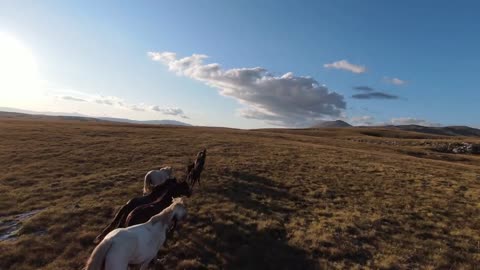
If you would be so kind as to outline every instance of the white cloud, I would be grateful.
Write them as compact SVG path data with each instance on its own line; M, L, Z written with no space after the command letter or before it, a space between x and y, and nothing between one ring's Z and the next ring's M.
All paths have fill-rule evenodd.
M182 109L178 108L162 108L157 105L155 106L151 106L150 109L154 111L160 112L166 115L168 115L179 116L183 118L188 119L188 118L184 113Z
M396 125L394 126L401 125L418 125L432 127L437 127L442 125L438 123L433 123L429 121L421 119L406 117L391 118L390 120L384 122L382 121L377 121L375 117L368 115L363 116L357 116L351 117L347 119L352 125L357 126L381 126Z
M437 126L441 126L441 124L437 123L433 123L425 120L414 118L407 117L403 117L401 118L392 118L388 124L393 125L413 125L430 126L434 127Z
M365 68L367 67L354 64L351 63L346 60L340 60L332 63L324 64L324 67L330 69L337 69L349 71L353 73L359 74L364 73L368 70Z
M114 96L107 96L91 94L86 93L78 91L70 90L57 90L54 92L67 93L70 95L57 96L64 100L75 102L85 102L103 105L108 106L112 106L117 108L135 111L144 112L150 111L151 112L159 112L165 115L179 116L179 117L187 119L187 117L182 109L174 107L161 107L157 105L148 105L143 103L135 104L131 104L127 102L121 98Z
M80 102L86 102L86 100L80 98L69 96L62 96L61 98L65 100Z
M262 120L274 125L289 126L308 126L322 119L339 116L346 106L343 96L328 89L310 77L295 76L290 72L280 76L274 76L265 69L260 67L246 68L237 68L225 70L218 64L204 64L203 62L208 56L197 54L178 59L175 53L169 52L148 52L152 60L162 63L168 67L170 71L202 82L217 89L221 95L234 98L247 107L240 111L241 115L246 118Z
M370 126L377 125L379 124L375 122L375 118L372 116L364 115L366 116L359 116L351 117L349 120L350 123L355 126Z
M398 78L394 78L384 77L384 81L390 84L398 85L402 85L406 84L406 81L402 80Z

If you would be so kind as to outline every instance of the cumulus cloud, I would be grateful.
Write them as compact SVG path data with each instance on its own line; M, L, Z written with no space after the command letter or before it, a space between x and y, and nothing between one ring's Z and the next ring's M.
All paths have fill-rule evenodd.
M394 125L414 125L429 126L433 127L440 126L442 125L438 123L433 123L425 120L414 118L407 117L403 117L401 118L393 118L391 119L389 124Z
M358 65L354 64L351 63L346 60L341 60L330 63L324 64L324 67L330 69L337 69L349 71L356 74L365 73L367 70L365 66Z
M69 96L61 96L62 99L70 101L81 102L86 102L86 100L83 100L85 99Z
M398 85L402 85L406 84L406 81L402 80L398 78L394 78L384 77L384 81L390 84Z
M376 89L366 86L356 86L352 88L355 90L357 90L367 92L371 92L375 90Z
M239 112L244 118L262 120L274 125L289 126L308 126L322 119L340 116L346 107L343 96L318 83L314 78L297 76L290 72L280 76L274 76L265 69L260 67L224 69L217 63L204 64L207 55L197 54L178 59L176 54L171 52L148 52L152 60L157 61L167 66L169 70L179 75L185 76L202 82L218 90L221 95L233 98L246 106Z
M370 92L368 93L364 93L352 95L352 98L359 99L399 99L399 97L398 96L382 92Z

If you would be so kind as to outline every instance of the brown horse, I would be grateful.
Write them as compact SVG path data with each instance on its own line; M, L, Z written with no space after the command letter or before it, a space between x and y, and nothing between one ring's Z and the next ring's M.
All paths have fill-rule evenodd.
M200 180L200 175L203 170L203 167L205 163L206 153L206 149L199 152L195 161L187 167L186 176L183 182L179 182L174 178L168 179L164 184L154 187L153 191L149 194L141 197L137 197L132 199L117 212L113 220L102 232L95 240L94 243L100 242L108 233L114 229L132 225L131 222L127 222L127 218L133 222L137 219L136 215L129 218L129 214L138 207L147 206L154 204L158 204L159 206L155 207L155 211L159 209L161 208L161 210L152 214L154 211L144 212L142 211L138 219L143 220L145 216L150 215L150 217L160 212L171 204L172 200L172 196L178 197L181 196L191 196L193 186ZM169 197L165 196L167 192L170 194L178 194L176 195L170 195ZM148 221L148 217L144 222Z
M188 180L192 186L197 182L200 184L200 177L204 167L206 156L206 149L203 149L205 150L199 152L197 155L195 162L191 164L187 167L187 175L186 180Z
M143 205L152 203L162 197L168 191L170 187L174 186L177 182L175 178L169 178L164 184L154 187L153 191L149 194L140 197L136 197L130 200L123 206L119 210L116 214L112 222L98 235L94 241L94 243L98 243L112 230L122 226L125 222L129 213L136 208Z
M189 198L192 192L190 187L187 182L183 181L170 186L168 190L160 197L155 201L149 204L142 205L137 207L132 211L130 213L126 219L124 224L121 224L120 227L126 227L147 222L151 217L159 213L172 204L174 198L186 196Z
M169 186L166 192L154 202L137 207L129 214L124 224L125 227L143 223L148 221L153 216L159 213L169 206L173 202L173 198L184 196L189 197L192 193L193 186L198 182L199 184L201 173L205 164L206 152L206 148L203 151L199 152L194 163L187 167L186 177L184 181Z

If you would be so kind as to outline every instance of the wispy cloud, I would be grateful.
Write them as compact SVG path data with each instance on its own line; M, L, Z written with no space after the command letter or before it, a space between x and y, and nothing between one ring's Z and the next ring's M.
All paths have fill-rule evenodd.
M360 91L371 92L375 90L376 89L366 86L354 86L353 89L356 90Z
M406 84L406 81L402 80L398 78L394 78L384 77L384 81L390 84L397 85L402 85Z
M418 125L432 127L436 127L441 126L441 124L432 122L427 120L409 117L404 117L392 118L387 121L377 121L375 117L368 115L363 116L355 116L348 119L351 124L357 126L377 126L396 125L394 126L401 125Z
M395 95L390 94L383 92L371 92L367 93L364 93L352 95L352 98L359 99L399 99L399 97Z
M218 90L221 95L233 98L246 106L240 112L242 116L246 118L262 120L274 125L289 126L308 126L322 119L339 116L344 110L346 106L343 96L330 90L310 77L296 76L289 72L281 76L275 76L262 67L224 69L217 63L207 64L203 63L207 55L196 54L178 59L176 54L171 52L148 52L151 59L168 66L169 70L176 73L202 82Z
M184 113L182 109L178 108L162 108L157 105L155 106L150 107L151 110L163 113L163 114L168 115L179 116L185 119L189 119L188 118Z
M136 104L132 104L128 102L121 98L114 96L107 96L91 94L78 91L68 90L63 91L59 90L54 91L57 92L65 92L70 95L62 95L58 97L66 101L80 102L85 102L102 105L115 107L117 108L135 111L146 112L148 111L153 112L159 112L165 115L177 116L186 119L188 119L183 110L179 108L175 107L161 107L157 105L149 105L142 103Z
M348 120L352 125L357 126L372 126L378 124L375 122L375 118L372 116L364 115L366 116L358 116L352 117Z
M414 125L429 126L433 127L440 126L442 125L438 123L434 123L426 120L408 117L403 117L399 118L393 118L391 119L389 124L394 125Z
M63 96L59 97L65 100L80 102L85 102L87 101L83 99L70 96Z
M365 73L367 70L365 66L358 65L354 64L351 63L346 60L341 60L330 63L324 64L324 67L330 69L336 69L349 71L356 74Z

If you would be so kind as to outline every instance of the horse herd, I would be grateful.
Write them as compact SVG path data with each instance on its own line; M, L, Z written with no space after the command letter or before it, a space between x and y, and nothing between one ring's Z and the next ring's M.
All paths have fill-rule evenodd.
M96 246L88 260L84 270L126 270L131 266L139 266L141 270L145 270L156 257L159 250L175 229L178 221L183 220L186 216L187 212L183 196L190 197L195 184L200 182L200 176L204 166L206 155L206 149L198 153L195 161L187 167L185 179L178 181L173 177L171 167L165 167L158 170L150 171L146 174L144 182L143 196L133 198L120 208L113 220L95 239Z

